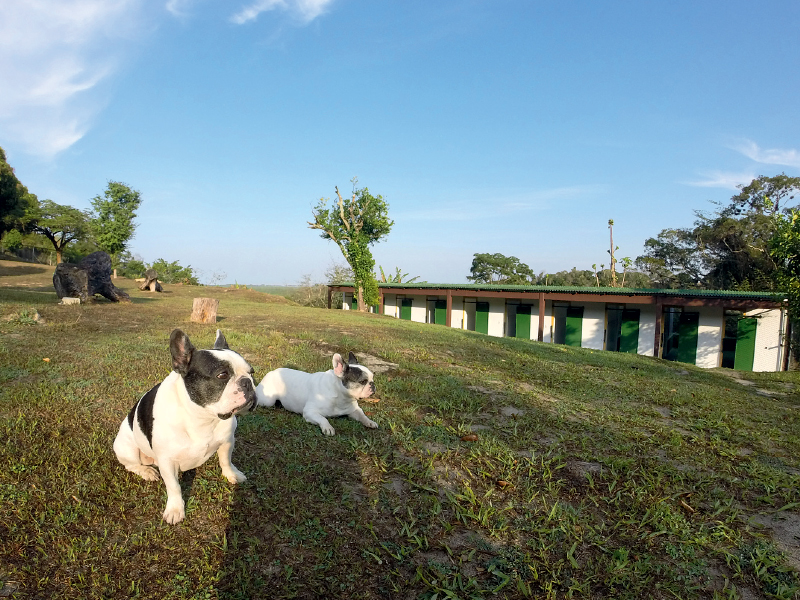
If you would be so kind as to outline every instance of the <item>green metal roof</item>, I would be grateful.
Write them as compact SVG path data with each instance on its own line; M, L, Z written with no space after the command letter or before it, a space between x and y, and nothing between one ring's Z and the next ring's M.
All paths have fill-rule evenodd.
M678 297L707 297L760 300L766 300L780 302L786 298L786 294L782 292L715 290L693 289L661 289L639 288L595 287L523 285L470 284L398 283L384 283L378 282L378 287L383 289L460 290L475 292L480 291L513 292L535 292L576 294L648 296L655 295ZM343 286L354 287L352 282L333 284L329 287Z

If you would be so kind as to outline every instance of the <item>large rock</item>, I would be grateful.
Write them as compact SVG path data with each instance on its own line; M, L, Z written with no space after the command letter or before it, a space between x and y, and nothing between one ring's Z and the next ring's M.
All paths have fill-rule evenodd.
M111 257L105 252L99 251L89 255L77 265L62 263L57 265L53 278L53 284L59 298L74 297L80 298L82 304L93 300L96 293L114 302L130 302L130 296L112 284L111 277Z
M148 269L145 273L144 281L139 287L140 290L145 291L150 290L148 291L162 292L163 288L158 280L158 276L156 271L152 269Z

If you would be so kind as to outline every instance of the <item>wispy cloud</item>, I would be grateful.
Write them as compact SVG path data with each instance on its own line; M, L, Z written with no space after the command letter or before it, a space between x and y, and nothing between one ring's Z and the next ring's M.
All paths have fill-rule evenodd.
M168 0L165 6L167 11L171 13L174 16L180 18L187 16L188 12L188 7L193 4L194 4L195 0Z
M583 200L602 192L606 189L604 185L579 185L530 191L525 193L490 197L478 200L472 198L444 203L432 208L398 213L398 217L405 220L428 221L440 220L453 221L463 221L486 220L495 217L506 217L512 215L546 210L552 208L555 203ZM491 212L487 212L486 200L491 200L492 204Z
M32 154L51 156L69 147L83 137L103 103L102 96L95 93L99 85L114 73L119 63L119 53L135 27L142 0L30 0L0 2L0 81L4 90L0 95L0 131L5 139L16 142Z
M800 151L793 149L762 149L754 141L746 140L736 145L732 146L732 148L754 161L759 163L781 165L800 168Z
M243 8L231 17L231 22L241 25L257 19L260 14L274 10L280 10L287 11L296 15L302 22L307 23L324 13L333 0L257 0Z
M736 173L715 171L700 174L706 179L696 181L684 182L688 185L697 187L720 188L736 190L738 185L745 185L750 183L756 176L753 172Z

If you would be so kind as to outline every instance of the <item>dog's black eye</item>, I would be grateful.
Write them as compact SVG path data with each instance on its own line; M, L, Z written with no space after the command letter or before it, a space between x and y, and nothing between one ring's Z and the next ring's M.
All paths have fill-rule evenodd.
M218 379L225 380L229 378L229 374L227 371L223 371L219 373L216 376Z

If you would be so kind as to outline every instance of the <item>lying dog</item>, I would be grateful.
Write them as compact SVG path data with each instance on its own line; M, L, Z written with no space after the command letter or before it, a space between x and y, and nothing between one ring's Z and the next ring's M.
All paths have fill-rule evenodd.
M375 428L379 426L367 417L356 401L370 397L375 391L372 371L358 364L352 351L346 364L339 353L334 354L332 361L333 368L325 372L309 373L286 368L279 368L268 373L256 388L257 404L261 406L272 406L279 400L282 406L290 411L302 414L306 421L319 425L325 435L335 435L335 430L325 417L347 416L361 423L368 428Z
M159 471L167 489L168 497L163 519L171 524L180 522L186 516L178 477L180 471L188 471L203 464L217 451L223 475L232 483L241 483L247 479L231 462L237 420L235 414L249 408L254 409L256 399L252 377L253 369L239 354L229 349L225 338L218 329L213 350L196 350L184 332L175 328L170 337L170 349L174 370L165 380L148 391L136 404L122 422L113 446L118 459L127 469L150 481L157 481Z

